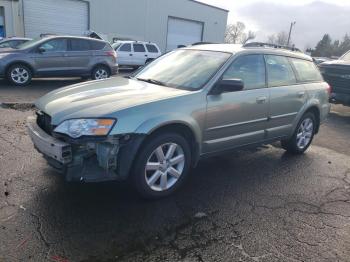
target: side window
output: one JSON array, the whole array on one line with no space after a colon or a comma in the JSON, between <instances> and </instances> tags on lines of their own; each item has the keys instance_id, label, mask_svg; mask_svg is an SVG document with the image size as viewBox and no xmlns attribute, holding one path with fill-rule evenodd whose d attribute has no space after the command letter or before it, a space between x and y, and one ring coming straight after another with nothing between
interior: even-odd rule
<instances>
[{"instance_id":1,"label":"side window","mask_svg":"<svg viewBox=\"0 0 350 262\"><path fill-rule=\"evenodd\" d=\"M86 51L90 50L90 45L89 41L85 40L77 39L72 39L70 40L71 42L71 51Z\"/></svg>"},{"instance_id":2,"label":"side window","mask_svg":"<svg viewBox=\"0 0 350 262\"><path fill-rule=\"evenodd\" d=\"M155 45L151 44L146 44L147 51L151 53L158 53L158 49Z\"/></svg>"},{"instance_id":3,"label":"side window","mask_svg":"<svg viewBox=\"0 0 350 262\"><path fill-rule=\"evenodd\" d=\"M131 44L124 44L120 47L119 51L127 52L131 52Z\"/></svg>"},{"instance_id":4,"label":"side window","mask_svg":"<svg viewBox=\"0 0 350 262\"><path fill-rule=\"evenodd\" d=\"M60 52L67 51L67 40L65 39L53 39L55 40L50 40L41 45L40 48L42 48L46 51L44 52Z\"/></svg>"},{"instance_id":5,"label":"side window","mask_svg":"<svg viewBox=\"0 0 350 262\"><path fill-rule=\"evenodd\" d=\"M266 58L266 64L268 76L268 83L270 87L283 86L291 85L296 83L296 78L293 70L292 67L289 62L288 58L287 58L283 56L267 55Z\"/></svg>"},{"instance_id":6,"label":"side window","mask_svg":"<svg viewBox=\"0 0 350 262\"><path fill-rule=\"evenodd\" d=\"M232 79L241 79L244 83L244 90L263 88L266 86L265 75L265 64L263 55L247 55L239 57L234 61L223 75L223 80Z\"/></svg>"},{"instance_id":7,"label":"side window","mask_svg":"<svg viewBox=\"0 0 350 262\"><path fill-rule=\"evenodd\" d=\"M4 42L0 44L0 48L3 48L10 47L10 42L8 41L6 42Z\"/></svg>"},{"instance_id":8,"label":"side window","mask_svg":"<svg viewBox=\"0 0 350 262\"><path fill-rule=\"evenodd\" d=\"M143 44L133 44L134 50L134 52L145 52L145 48Z\"/></svg>"},{"instance_id":9,"label":"side window","mask_svg":"<svg viewBox=\"0 0 350 262\"><path fill-rule=\"evenodd\" d=\"M90 44L90 50L101 50L105 48L106 44L107 43L96 41L91 41Z\"/></svg>"},{"instance_id":10,"label":"side window","mask_svg":"<svg viewBox=\"0 0 350 262\"><path fill-rule=\"evenodd\" d=\"M321 75L319 71L313 62L300 59L290 58L292 59L290 59L296 70L300 81L305 82L321 81L323 80Z\"/></svg>"}]
</instances>

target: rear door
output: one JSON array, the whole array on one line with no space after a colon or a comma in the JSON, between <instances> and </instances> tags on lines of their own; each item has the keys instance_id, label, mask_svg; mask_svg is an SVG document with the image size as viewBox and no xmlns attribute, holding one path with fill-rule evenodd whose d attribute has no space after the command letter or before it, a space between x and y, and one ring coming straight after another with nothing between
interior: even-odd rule
<instances>
[{"instance_id":1,"label":"rear door","mask_svg":"<svg viewBox=\"0 0 350 262\"><path fill-rule=\"evenodd\" d=\"M92 53L90 45L90 41L85 39L70 39L69 42L69 50L66 54L66 57L67 61L70 65L71 74L73 75L77 75L87 73L91 71L90 65L91 66L90 62L92 58Z\"/></svg>"},{"instance_id":2,"label":"rear door","mask_svg":"<svg viewBox=\"0 0 350 262\"><path fill-rule=\"evenodd\" d=\"M134 56L134 60L136 65L144 65L145 63L148 58L148 54L146 52L145 46L143 44L139 43L135 43L133 44Z\"/></svg>"},{"instance_id":3,"label":"rear door","mask_svg":"<svg viewBox=\"0 0 350 262\"><path fill-rule=\"evenodd\" d=\"M65 56L68 48L68 40L64 38L55 38L57 39L52 39L45 42L39 46L34 52L33 57L35 64L35 68L37 76L63 76L67 74L70 69L70 65Z\"/></svg>"},{"instance_id":4,"label":"rear door","mask_svg":"<svg viewBox=\"0 0 350 262\"><path fill-rule=\"evenodd\" d=\"M222 80L231 79L241 79L244 83L244 89L240 91L225 93L218 95L208 95L207 116L207 124L205 132L204 152L209 153L214 152L263 141L265 138L265 130L267 126L269 103L269 90L266 88L264 55L244 55L235 59L231 65L222 76Z\"/></svg>"},{"instance_id":5,"label":"rear door","mask_svg":"<svg viewBox=\"0 0 350 262\"><path fill-rule=\"evenodd\" d=\"M289 58L284 56L270 55L266 55L265 57L270 95L270 105L268 126L267 133L268 138L272 139L289 135L293 124L296 118L298 113L306 102L307 100L307 94L304 86L302 83L298 83L296 75Z\"/></svg>"}]
</instances>

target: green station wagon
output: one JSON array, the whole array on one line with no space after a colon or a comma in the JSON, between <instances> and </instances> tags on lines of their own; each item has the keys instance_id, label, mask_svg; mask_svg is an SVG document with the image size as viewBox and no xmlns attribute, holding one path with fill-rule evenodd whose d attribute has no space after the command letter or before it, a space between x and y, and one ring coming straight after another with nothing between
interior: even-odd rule
<instances>
[{"instance_id":1,"label":"green station wagon","mask_svg":"<svg viewBox=\"0 0 350 262\"><path fill-rule=\"evenodd\" d=\"M225 44L207 44L178 49L162 56L127 78L120 77L83 83L59 89L45 95L36 102L37 116L28 119L28 130L36 148L54 168L62 172L66 180L88 182L130 179L139 193L146 198L156 198L166 196L174 192L183 183L191 168L195 166L200 159L242 147L281 141L284 149L295 154L301 154L309 147L322 122L330 112L329 97L330 87L323 79L311 58L297 51L271 47L264 44L242 46Z\"/></svg>"}]
</instances>

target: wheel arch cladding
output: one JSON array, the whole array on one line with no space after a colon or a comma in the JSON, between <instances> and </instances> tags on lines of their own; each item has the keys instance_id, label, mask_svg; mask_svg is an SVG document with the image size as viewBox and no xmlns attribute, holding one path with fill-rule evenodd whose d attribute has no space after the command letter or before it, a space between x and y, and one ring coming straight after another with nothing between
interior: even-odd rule
<instances>
[{"instance_id":1,"label":"wheel arch cladding","mask_svg":"<svg viewBox=\"0 0 350 262\"><path fill-rule=\"evenodd\" d=\"M28 67L28 70L29 68L31 74L34 75L35 71L34 69L28 62L22 61L18 60L20 61L14 61L9 64L5 67L5 73L8 74L9 72L9 70L12 66L17 65L23 65L27 67Z\"/></svg>"},{"instance_id":2,"label":"wheel arch cladding","mask_svg":"<svg viewBox=\"0 0 350 262\"><path fill-rule=\"evenodd\" d=\"M315 133L316 135L319 131L320 123L320 112L319 108L315 105L314 105L310 107L309 107L304 114L309 112L313 113L316 119L316 126Z\"/></svg>"}]
</instances>

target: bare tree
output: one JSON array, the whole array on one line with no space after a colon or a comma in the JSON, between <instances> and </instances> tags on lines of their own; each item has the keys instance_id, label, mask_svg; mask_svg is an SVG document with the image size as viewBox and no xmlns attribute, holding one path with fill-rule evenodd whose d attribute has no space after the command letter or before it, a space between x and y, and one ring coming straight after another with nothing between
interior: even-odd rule
<instances>
[{"instance_id":1,"label":"bare tree","mask_svg":"<svg viewBox=\"0 0 350 262\"><path fill-rule=\"evenodd\" d=\"M287 45L288 41L288 34L284 31L282 31L276 34L269 35L267 38L268 43L280 45ZM292 45L291 43L290 45Z\"/></svg>"},{"instance_id":2,"label":"bare tree","mask_svg":"<svg viewBox=\"0 0 350 262\"><path fill-rule=\"evenodd\" d=\"M236 44L241 43L245 43L250 40L254 39L256 36L256 34L254 32L250 31L247 33L245 31L246 27L244 23L238 21L237 23L233 24L229 24L226 29L225 36L225 43L231 43Z\"/></svg>"}]
</instances>

